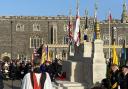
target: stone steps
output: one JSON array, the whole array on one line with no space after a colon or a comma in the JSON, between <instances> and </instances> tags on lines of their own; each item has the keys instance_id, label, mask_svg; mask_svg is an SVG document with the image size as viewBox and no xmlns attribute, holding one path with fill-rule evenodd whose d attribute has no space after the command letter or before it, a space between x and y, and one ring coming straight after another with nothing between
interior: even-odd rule
<instances>
[{"instance_id":1,"label":"stone steps","mask_svg":"<svg viewBox=\"0 0 128 89\"><path fill-rule=\"evenodd\" d=\"M85 89L85 87L80 83L67 81L56 81L56 83L53 83L53 89Z\"/></svg>"}]
</instances>

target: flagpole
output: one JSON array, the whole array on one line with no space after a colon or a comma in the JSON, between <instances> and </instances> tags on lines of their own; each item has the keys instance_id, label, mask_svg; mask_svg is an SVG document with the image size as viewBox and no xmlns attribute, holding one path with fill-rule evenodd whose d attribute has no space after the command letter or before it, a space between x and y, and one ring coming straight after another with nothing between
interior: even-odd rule
<instances>
[{"instance_id":1,"label":"flagpole","mask_svg":"<svg viewBox=\"0 0 128 89\"><path fill-rule=\"evenodd\" d=\"M68 21L69 19L68 26L68 31L69 41L68 42L70 46L71 40L71 7L69 11L69 16Z\"/></svg>"},{"instance_id":2,"label":"flagpole","mask_svg":"<svg viewBox=\"0 0 128 89\"><path fill-rule=\"evenodd\" d=\"M77 5L76 10L77 8L77 14L79 10L79 0L77 0Z\"/></svg>"},{"instance_id":3,"label":"flagpole","mask_svg":"<svg viewBox=\"0 0 128 89\"><path fill-rule=\"evenodd\" d=\"M111 57L110 50L111 39L110 34L111 34L110 31L110 10L109 13L109 59Z\"/></svg>"},{"instance_id":4,"label":"flagpole","mask_svg":"<svg viewBox=\"0 0 128 89\"><path fill-rule=\"evenodd\" d=\"M88 27L87 24L88 26L88 10L86 8L85 13L85 29L89 28Z\"/></svg>"},{"instance_id":5,"label":"flagpole","mask_svg":"<svg viewBox=\"0 0 128 89\"><path fill-rule=\"evenodd\" d=\"M97 9L98 11L97 1L95 0L94 7L94 18L93 25L94 23L93 32L93 40L94 42L96 38L95 35L96 37L95 28L95 24L97 21Z\"/></svg>"},{"instance_id":6,"label":"flagpole","mask_svg":"<svg viewBox=\"0 0 128 89\"><path fill-rule=\"evenodd\" d=\"M48 57L49 59L48 54L48 49L49 51L48 46L47 44L47 61L49 61L49 60Z\"/></svg>"}]
</instances>

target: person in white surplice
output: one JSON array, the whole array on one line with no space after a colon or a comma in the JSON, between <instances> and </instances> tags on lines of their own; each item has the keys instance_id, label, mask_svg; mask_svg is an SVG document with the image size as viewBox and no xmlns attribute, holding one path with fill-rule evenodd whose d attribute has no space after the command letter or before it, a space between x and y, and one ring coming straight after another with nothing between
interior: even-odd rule
<instances>
[{"instance_id":1,"label":"person in white surplice","mask_svg":"<svg viewBox=\"0 0 128 89\"><path fill-rule=\"evenodd\" d=\"M48 73L47 72L41 73L40 68L40 60L37 56L33 61L33 65L34 67L32 72L31 73L27 73L24 77L22 82L21 89L52 89L52 85L51 80Z\"/></svg>"}]
</instances>

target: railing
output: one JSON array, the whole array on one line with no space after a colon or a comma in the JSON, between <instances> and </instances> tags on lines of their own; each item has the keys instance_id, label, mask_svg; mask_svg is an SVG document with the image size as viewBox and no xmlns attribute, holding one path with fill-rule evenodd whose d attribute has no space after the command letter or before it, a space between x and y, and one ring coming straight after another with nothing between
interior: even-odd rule
<instances>
[{"instance_id":1,"label":"railing","mask_svg":"<svg viewBox=\"0 0 128 89\"><path fill-rule=\"evenodd\" d=\"M122 48L122 46L120 45L116 45L115 48ZM102 47L106 48L109 48L109 45L105 45ZM110 48L113 48L113 45L110 45ZM126 45L125 48L128 48L128 45Z\"/></svg>"}]
</instances>

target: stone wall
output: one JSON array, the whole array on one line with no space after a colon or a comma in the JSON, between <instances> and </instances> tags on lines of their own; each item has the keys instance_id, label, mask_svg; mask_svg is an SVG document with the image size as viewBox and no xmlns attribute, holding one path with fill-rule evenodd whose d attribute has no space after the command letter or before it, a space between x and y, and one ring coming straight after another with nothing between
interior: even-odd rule
<instances>
[{"instance_id":1,"label":"stone wall","mask_svg":"<svg viewBox=\"0 0 128 89\"><path fill-rule=\"evenodd\" d=\"M64 37L67 36L68 32L63 29L65 29L64 25L68 23L68 17L66 16L50 16L52 17L44 16L0 16L0 55L1 55L6 52L9 53L11 53L11 40L12 42L12 54L13 58L17 58L17 55L20 54L27 56L30 58L33 51L33 48L30 48L30 37L34 36L38 36L41 38L43 38L44 43L49 44L51 44L51 39L50 41L51 36L51 32L50 32L54 25L57 27L57 44L63 44L64 42ZM111 27L114 26L118 27L117 28L117 36L122 35L120 34L125 34L125 38L128 39L127 24L119 23L119 22L111 25ZM88 23L89 27L87 33L88 31L88 35L91 42L93 38L93 18L89 17ZM101 30L101 36L104 41L103 36L108 33L108 24L104 22L105 23L101 22L100 24ZM83 33L84 33L85 27L85 17L81 17L81 25L80 27ZM19 23L23 25L24 25L24 31L16 31L16 25ZM40 31L33 31L33 25L34 23L38 23L40 26ZM75 17L72 17L72 23L75 23ZM11 27L12 25L12 41L11 38ZM126 44L128 44L128 42L126 39ZM13 22L11 25L11 20ZM73 27L74 28L75 24ZM65 51L67 51L66 49Z\"/></svg>"},{"instance_id":2,"label":"stone wall","mask_svg":"<svg viewBox=\"0 0 128 89\"><path fill-rule=\"evenodd\" d=\"M46 17L48 16L0 16L0 48L0 55L1 55L6 52L11 54L11 41L12 43L12 56L13 58L17 58L17 55L20 54L24 55L30 58L33 51L33 48L30 48L30 37L35 36L40 36L38 37L43 38L43 42L47 44L51 44L50 40L51 36L50 30L52 29L54 25L57 27L57 44L63 44L64 42L64 37L67 36L68 33L65 31L64 30L64 25L68 23L68 17L66 16ZM24 31L16 31L16 25L19 24L19 23L23 25L24 25ZM40 31L33 31L33 24L36 23L40 25ZM85 19L84 17L81 17L81 23L84 23ZM75 22L75 18L74 16L72 20L74 24ZM12 38L11 40L11 36L12 34ZM11 23L12 20L12 24ZM11 28L12 25L12 29Z\"/></svg>"}]
</instances>

